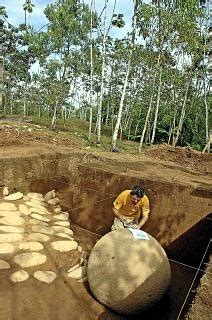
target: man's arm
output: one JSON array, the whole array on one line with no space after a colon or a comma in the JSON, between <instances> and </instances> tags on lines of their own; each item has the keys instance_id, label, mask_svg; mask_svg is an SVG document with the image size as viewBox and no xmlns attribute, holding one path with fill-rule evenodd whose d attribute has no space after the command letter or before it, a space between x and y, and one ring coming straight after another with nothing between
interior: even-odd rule
<instances>
[{"instance_id":1,"label":"man's arm","mask_svg":"<svg viewBox=\"0 0 212 320\"><path fill-rule=\"evenodd\" d=\"M141 210L142 212L142 217L139 223L138 222L138 227L140 230L142 226L147 222L149 215L150 210L149 207L149 201L147 197L145 196L144 202L143 202Z\"/></svg>"},{"instance_id":2,"label":"man's arm","mask_svg":"<svg viewBox=\"0 0 212 320\"><path fill-rule=\"evenodd\" d=\"M123 217L114 206L112 209L112 211L115 216L116 217L121 220L123 219Z\"/></svg>"},{"instance_id":3,"label":"man's arm","mask_svg":"<svg viewBox=\"0 0 212 320\"><path fill-rule=\"evenodd\" d=\"M144 212L146 213L143 213L142 217L139 223L138 224L138 228L141 229L141 228L147 221L149 216L148 212Z\"/></svg>"}]
</instances>

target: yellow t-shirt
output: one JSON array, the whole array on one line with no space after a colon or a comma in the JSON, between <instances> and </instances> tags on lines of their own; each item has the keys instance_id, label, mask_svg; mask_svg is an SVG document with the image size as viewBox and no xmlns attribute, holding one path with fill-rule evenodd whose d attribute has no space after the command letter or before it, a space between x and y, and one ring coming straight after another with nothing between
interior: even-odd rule
<instances>
[{"instance_id":1,"label":"yellow t-shirt","mask_svg":"<svg viewBox=\"0 0 212 320\"><path fill-rule=\"evenodd\" d=\"M123 216L130 220L134 220L139 218L141 214L147 213L148 214L150 210L149 209L149 200L148 198L145 194L138 203L134 205L131 201L131 190L125 190L120 194L114 202L113 204L116 210Z\"/></svg>"}]
</instances>

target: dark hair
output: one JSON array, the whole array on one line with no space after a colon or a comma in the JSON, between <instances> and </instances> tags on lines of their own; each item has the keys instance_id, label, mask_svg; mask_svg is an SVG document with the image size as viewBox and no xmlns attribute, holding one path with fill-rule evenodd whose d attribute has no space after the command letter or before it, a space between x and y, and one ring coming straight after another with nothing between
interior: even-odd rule
<instances>
[{"instance_id":1,"label":"dark hair","mask_svg":"<svg viewBox=\"0 0 212 320\"><path fill-rule=\"evenodd\" d=\"M138 186L134 186L131 191L131 195L135 195L140 198L142 198L144 195L145 194L144 189Z\"/></svg>"}]
</instances>

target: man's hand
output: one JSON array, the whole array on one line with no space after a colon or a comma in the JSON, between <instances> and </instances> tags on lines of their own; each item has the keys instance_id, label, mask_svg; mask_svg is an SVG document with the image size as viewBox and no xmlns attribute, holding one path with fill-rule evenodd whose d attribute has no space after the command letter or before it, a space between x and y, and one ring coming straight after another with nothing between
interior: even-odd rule
<instances>
[{"instance_id":1,"label":"man's hand","mask_svg":"<svg viewBox=\"0 0 212 320\"><path fill-rule=\"evenodd\" d=\"M124 223L129 221L125 218L125 217L120 215L120 218L119 219Z\"/></svg>"},{"instance_id":2,"label":"man's hand","mask_svg":"<svg viewBox=\"0 0 212 320\"><path fill-rule=\"evenodd\" d=\"M141 229L143 225L147 222L148 218L148 214L146 211L144 214L143 212L143 216L138 225L138 228Z\"/></svg>"}]
</instances>

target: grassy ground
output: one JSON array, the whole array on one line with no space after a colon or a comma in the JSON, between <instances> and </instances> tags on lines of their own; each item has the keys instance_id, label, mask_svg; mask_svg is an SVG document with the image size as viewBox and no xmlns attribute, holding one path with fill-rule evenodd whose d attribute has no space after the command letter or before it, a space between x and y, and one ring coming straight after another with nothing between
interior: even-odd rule
<instances>
[{"instance_id":1,"label":"grassy ground","mask_svg":"<svg viewBox=\"0 0 212 320\"><path fill-rule=\"evenodd\" d=\"M92 133L90 142L88 140L88 135L89 125L88 121L82 120L75 118L67 119L65 122L61 119L57 119L57 125L55 130L49 130L51 123L51 119L46 116L40 118L36 116L28 116L23 119L23 117L18 115L12 115L5 118L1 118L1 124L10 122L10 125L18 126L18 130L29 130L29 126L37 125L41 127L47 133L50 138L56 138L60 139L71 140L80 147L85 148L92 150L96 150L96 134ZM139 143L123 139L123 140L118 139L116 144L120 151L126 153L134 154L138 154ZM109 151L111 148L111 137L112 133L110 128L102 126L102 130L101 143L98 149L104 151ZM27 128L23 126L23 122L26 122ZM95 125L93 125L92 131L93 133L95 129ZM20 123L20 125L17 124Z\"/></svg>"},{"instance_id":2,"label":"grassy ground","mask_svg":"<svg viewBox=\"0 0 212 320\"><path fill-rule=\"evenodd\" d=\"M96 149L96 136L93 132L91 136L91 141L88 141L88 135L89 125L88 121L82 120L76 118L66 119L65 125L62 119L57 120L57 130L59 134L67 138L71 136L79 139L79 143L85 147L92 149ZM123 151L133 154L138 152L139 143L127 140L122 140L118 139L117 143L117 147L118 147ZM101 145L97 148L104 150L110 150L111 144L111 140L110 129L103 126L102 127ZM33 121L37 124L49 128L51 124L51 119L45 118L32 117ZM95 130L95 126L93 124L92 132Z\"/></svg>"}]
</instances>

